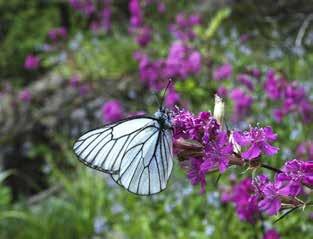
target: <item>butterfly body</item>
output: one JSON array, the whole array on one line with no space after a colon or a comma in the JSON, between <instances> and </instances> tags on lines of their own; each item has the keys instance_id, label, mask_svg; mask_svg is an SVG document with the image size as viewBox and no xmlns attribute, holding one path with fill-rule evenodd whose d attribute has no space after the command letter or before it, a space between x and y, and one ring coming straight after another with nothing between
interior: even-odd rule
<instances>
[{"instance_id":1,"label":"butterfly body","mask_svg":"<svg viewBox=\"0 0 313 239\"><path fill-rule=\"evenodd\" d=\"M160 108L159 111L158 111L154 114L156 119L157 119L161 127L161 128L166 129L172 129L172 125L171 118L169 112L167 112L167 110L163 108Z\"/></svg>"},{"instance_id":2,"label":"butterfly body","mask_svg":"<svg viewBox=\"0 0 313 239\"><path fill-rule=\"evenodd\" d=\"M120 185L131 192L140 195L149 195L157 193L165 189L173 167L172 138L172 127L170 115L165 109L162 108L155 113L155 117L143 116L138 116L129 118L113 123L106 125L102 128L90 131L81 136L74 144L74 151L81 162L94 169L111 174L112 178Z\"/></svg>"}]
</instances>

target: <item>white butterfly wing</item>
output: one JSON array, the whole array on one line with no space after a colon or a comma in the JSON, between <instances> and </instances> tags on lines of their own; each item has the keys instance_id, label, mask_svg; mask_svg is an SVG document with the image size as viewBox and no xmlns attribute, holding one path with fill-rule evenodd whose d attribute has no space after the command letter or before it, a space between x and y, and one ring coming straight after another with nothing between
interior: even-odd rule
<instances>
[{"instance_id":1,"label":"white butterfly wing","mask_svg":"<svg viewBox=\"0 0 313 239\"><path fill-rule=\"evenodd\" d=\"M80 160L84 163L93 168L109 173L113 173L119 170L120 161L127 146L132 139L136 134L136 133L146 129L146 127L153 127L154 120L150 118L136 118L107 125L103 128L90 131L83 135L75 142L74 147L74 151Z\"/></svg>"},{"instance_id":2,"label":"white butterfly wing","mask_svg":"<svg viewBox=\"0 0 313 239\"><path fill-rule=\"evenodd\" d=\"M131 192L140 195L149 195L157 193L165 189L173 167L173 163L172 158L173 158L172 147L172 133L170 129L156 132L157 133L152 132L142 140L137 140L137 137L131 142L124 155L125 158L133 158L133 160L122 160L120 169L118 174L113 174L112 177L116 182Z\"/></svg>"},{"instance_id":3,"label":"white butterfly wing","mask_svg":"<svg viewBox=\"0 0 313 239\"><path fill-rule=\"evenodd\" d=\"M158 121L152 118L146 117L130 119L108 125L103 128L94 130L87 133L80 137L74 144L74 150L80 160L88 166L98 170L112 174L115 181L131 192L143 195L153 194L161 191L165 188L173 166L172 157L173 159L172 148L172 134L171 130L161 130Z\"/></svg>"}]
</instances>

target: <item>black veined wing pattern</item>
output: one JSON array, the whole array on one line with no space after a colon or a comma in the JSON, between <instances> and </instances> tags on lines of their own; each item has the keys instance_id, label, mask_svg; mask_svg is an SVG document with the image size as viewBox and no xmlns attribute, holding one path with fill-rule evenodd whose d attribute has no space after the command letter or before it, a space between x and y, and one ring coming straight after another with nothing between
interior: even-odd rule
<instances>
[{"instance_id":1,"label":"black veined wing pattern","mask_svg":"<svg viewBox=\"0 0 313 239\"><path fill-rule=\"evenodd\" d=\"M102 128L90 131L80 137L74 144L74 150L80 161L92 168L111 174L114 180L130 192L141 195L149 195L157 193L165 189L173 167L172 138L172 130L166 127L161 123L159 118L141 116L127 119L107 125Z\"/></svg>"}]
</instances>

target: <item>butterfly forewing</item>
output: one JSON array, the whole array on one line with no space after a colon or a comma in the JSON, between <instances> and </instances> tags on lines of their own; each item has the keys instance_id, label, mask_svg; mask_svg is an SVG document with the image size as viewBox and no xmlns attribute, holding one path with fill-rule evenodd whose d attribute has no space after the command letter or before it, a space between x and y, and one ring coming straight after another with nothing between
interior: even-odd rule
<instances>
[{"instance_id":1,"label":"butterfly forewing","mask_svg":"<svg viewBox=\"0 0 313 239\"><path fill-rule=\"evenodd\" d=\"M147 195L157 193L165 189L167 182L172 170L173 165L172 156L172 130L162 129L157 119L149 117L137 117L139 118L128 119L108 125L103 128L90 131L79 138L74 145L74 151L82 162L95 169L112 174L112 178L119 184L131 192L142 195Z\"/></svg>"}]
</instances>

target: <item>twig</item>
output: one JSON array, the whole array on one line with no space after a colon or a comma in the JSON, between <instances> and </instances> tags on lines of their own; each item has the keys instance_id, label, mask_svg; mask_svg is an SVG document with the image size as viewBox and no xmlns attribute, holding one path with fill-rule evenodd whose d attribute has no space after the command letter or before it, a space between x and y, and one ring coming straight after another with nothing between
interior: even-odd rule
<instances>
[{"instance_id":1,"label":"twig","mask_svg":"<svg viewBox=\"0 0 313 239\"><path fill-rule=\"evenodd\" d=\"M60 185L56 185L58 186L54 186L33 196L28 199L27 203L28 205L32 205L42 201L49 197L50 196L60 191L61 187Z\"/></svg>"},{"instance_id":2,"label":"twig","mask_svg":"<svg viewBox=\"0 0 313 239\"><path fill-rule=\"evenodd\" d=\"M268 169L277 173L281 173L283 172L279 169L273 167L265 164L261 164L261 167Z\"/></svg>"},{"instance_id":3,"label":"twig","mask_svg":"<svg viewBox=\"0 0 313 239\"><path fill-rule=\"evenodd\" d=\"M281 216L276 220L273 222L274 224L281 220L282 219L286 216L294 211L300 207L298 206L297 206L293 208L288 211Z\"/></svg>"},{"instance_id":4,"label":"twig","mask_svg":"<svg viewBox=\"0 0 313 239\"><path fill-rule=\"evenodd\" d=\"M309 14L305 19L301 26L296 38L295 42L295 46L297 47L301 47L303 38L307 28L308 28L310 21L313 20L313 14Z\"/></svg>"}]
</instances>

